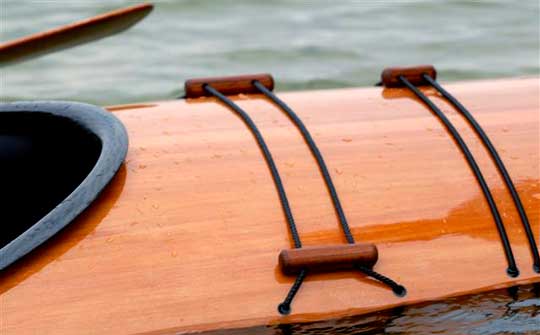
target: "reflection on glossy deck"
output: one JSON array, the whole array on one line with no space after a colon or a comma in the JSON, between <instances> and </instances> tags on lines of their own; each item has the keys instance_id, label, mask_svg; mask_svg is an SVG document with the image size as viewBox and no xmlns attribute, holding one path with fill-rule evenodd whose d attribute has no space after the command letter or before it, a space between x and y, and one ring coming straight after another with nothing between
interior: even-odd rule
<instances>
[{"instance_id":1,"label":"reflection on glossy deck","mask_svg":"<svg viewBox=\"0 0 540 335\"><path fill-rule=\"evenodd\" d=\"M514 280L506 276L504 255L494 225L475 180L458 149L429 111L404 91L372 88L279 94L306 123L327 161L356 240L377 243L380 259L375 269L407 286L408 295L400 299L374 281L352 272L311 276L300 291L290 316L281 317L275 310L293 280L276 272L278 252L292 245L272 180L255 141L239 119L213 99L167 102L141 108L122 108L114 112L125 124L130 136L130 149L124 170L96 205L56 239L41 248L0 276L0 290L5 333L52 333L165 333L240 328L341 318L419 302L539 281L540 277L532 271L531 257L517 213L488 155L462 119L445 103L440 104L459 128L481 166L499 204L522 275ZM446 85L480 121L499 151L519 190L535 233L540 230L538 84L537 78ZM318 169L296 129L279 110L259 96L239 96L234 99L251 114L267 141L280 170L305 245L333 244L344 241Z\"/></svg>"}]
</instances>

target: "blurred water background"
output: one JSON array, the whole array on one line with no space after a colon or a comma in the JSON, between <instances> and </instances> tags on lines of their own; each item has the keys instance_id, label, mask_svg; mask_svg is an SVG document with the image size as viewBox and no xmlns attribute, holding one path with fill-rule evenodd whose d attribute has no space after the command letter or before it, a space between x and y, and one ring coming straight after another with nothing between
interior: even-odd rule
<instances>
[{"instance_id":1,"label":"blurred water background","mask_svg":"<svg viewBox=\"0 0 540 335\"><path fill-rule=\"evenodd\" d=\"M516 1L251 1L246 0L216 1L174 1L157 1L155 11L136 27L119 35L76 48L0 69L0 96L3 101L38 99L66 99L106 105L168 99L181 95L184 80L194 77L269 72L276 77L278 91L374 85L385 66L427 63L435 64L443 81L538 75L540 70L540 5L538 0ZM390 334L540 334L540 301L538 289L521 289L519 296L510 295L504 290L469 298L454 299L425 306L411 307L390 316L336 321L345 333L369 334L383 332ZM131 1L30 1L0 0L0 40L5 41L136 3ZM327 323L288 329L275 329L280 333L324 333Z\"/></svg>"},{"instance_id":2,"label":"blurred water background","mask_svg":"<svg viewBox=\"0 0 540 335\"><path fill-rule=\"evenodd\" d=\"M0 69L0 97L5 101L28 99L66 99L105 105L168 99L181 95L184 80L194 77L269 72L276 78L278 91L374 85L385 66L427 63L435 64L443 81L536 75L540 72L539 29L539 0L511 1L289 1L268 0L264 1L233 0L227 1L179 0L175 1L156 1L156 9L145 20L129 31L97 42ZM137 3L123 0L45 1L0 0L0 40L5 41Z\"/></svg>"}]
</instances>

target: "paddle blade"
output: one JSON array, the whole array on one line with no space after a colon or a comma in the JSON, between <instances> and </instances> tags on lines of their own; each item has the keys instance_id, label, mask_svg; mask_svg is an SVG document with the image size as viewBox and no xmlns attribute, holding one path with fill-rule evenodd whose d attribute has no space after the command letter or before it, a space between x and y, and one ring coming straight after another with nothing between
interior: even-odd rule
<instances>
[{"instance_id":1,"label":"paddle blade","mask_svg":"<svg viewBox=\"0 0 540 335\"><path fill-rule=\"evenodd\" d=\"M153 4L142 4L117 10L50 30L14 40L6 43L0 44L0 66L23 61L50 53L93 41L119 33L129 28L144 18L153 10Z\"/></svg>"}]
</instances>

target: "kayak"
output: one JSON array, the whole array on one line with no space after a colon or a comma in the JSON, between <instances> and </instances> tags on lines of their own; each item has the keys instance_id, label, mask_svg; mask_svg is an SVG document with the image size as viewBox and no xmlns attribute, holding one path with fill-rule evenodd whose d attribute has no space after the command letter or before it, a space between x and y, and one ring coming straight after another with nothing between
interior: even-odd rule
<instances>
[{"instance_id":1,"label":"kayak","mask_svg":"<svg viewBox=\"0 0 540 335\"><path fill-rule=\"evenodd\" d=\"M290 313L280 313L278 309L296 278L281 271L279 253L295 247L273 176L254 136L234 111L215 97L200 95L192 98L106 107L125 127L129 141L126 158L113 178L93 203L63 230L3 270L0 276L0 296L6 333L41 333L158 334L203 332L211 333L276 333L276 326L346 318L431 301L540 282L540 275L534 270L530 247L514 202L484 145L461 115L432 88L420 88L453 123L473 155L498 206L519 274L510 277L507 271L508 260L486 199L462 153L441 122L409 89L376 87L276 93L302 120L324 158L355 241L377 246L377 260L372 269L407 289L399 295L371 275L352 269L308 274L292 301ZM539 78L517 78L451 83L443 85L474 115L501 156L520 196L537 242L540 229ZM278 169L304 248L348 244L324 180L309 147L289 117L263 94L249 91L227 96L248 114L259 129Z\"/></svg>"}]
</instances>

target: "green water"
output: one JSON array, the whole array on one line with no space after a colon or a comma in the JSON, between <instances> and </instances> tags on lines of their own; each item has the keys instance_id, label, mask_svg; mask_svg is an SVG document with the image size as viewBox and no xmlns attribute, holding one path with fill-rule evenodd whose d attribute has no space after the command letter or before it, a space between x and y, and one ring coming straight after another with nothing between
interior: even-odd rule
<instances>
[{"instance_id":1,"label":"green water","mask_svg":"<svg viewBox=\"0 0 540 335\"><path fill-rule=\"evenodd\" d=\"M540 70L540 4L536 1L248 1L159 1L153 13L141 23L125 33L91 44L0 69L0 96L4 101L47 99L73 100L105 105L168 99L181 95L183 83L187 78L260 72L270 72L277 79L277 90L295 90L373 85L378 79L381 71L385 66L427 63L435 64L443 81L538 75ZM516 298L504 292L495 292L471 298L456 299L423 306L415 306L387 315L295 327L277 327L274 334L325 334L330 328L339 329L341 333L373 334L378 333L401 334L540 334L540 300L536 289L524 288ZM128 1L14 1L0 0L0 40L5 41L132 4Z\"/></svg>"},{"instance_id":2,"label":"green water","mask_svg":"<svg viewBox=\"0 0 540 335\"><path fill-rule=\"evenodd\" d=\"M373 85L385 66L425 63L435 64L443 81L469 79L539 75L539 4L538 0L518 1L203 1L194 1L158 1L154 12L141 23L125 33L87 45L1 69L0 96L5 100L36 99L68 99L100 104L114 104L173 98L181 94L184 80L195 77L261 72L270 72L276 77L278 90L294 90ZM1 0L1 40L7 40L136 3L131 1L29 1Z\"/></svg>"}]
</instances>

